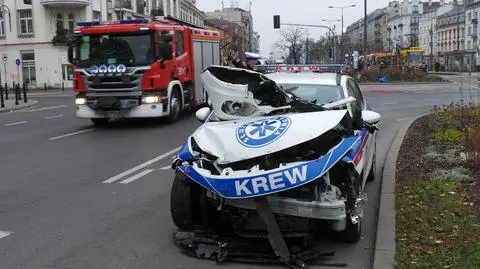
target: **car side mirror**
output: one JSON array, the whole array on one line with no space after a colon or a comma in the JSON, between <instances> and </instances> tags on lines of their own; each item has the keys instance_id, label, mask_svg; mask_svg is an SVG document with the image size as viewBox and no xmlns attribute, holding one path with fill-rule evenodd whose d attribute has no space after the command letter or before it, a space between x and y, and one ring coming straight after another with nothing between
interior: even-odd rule
<instances>
[{"instance_id":1,"label":"car side mirror","mask_svg":"<svg viewBox=\"0 0 480 269\"><path fill-rule=\"evenodd\" d=\"M211 112L209 107L203 107L196 111L195 115L198 120L203 123L206 121Z\"/></svg>"},{"instance_id":2,"label":"car side mirror","mask_svg":"<svg viewBox=\"0 0 480 269\"><path fill-rule=\"evenodd\" d=\"M364 121L371 124L375 124L379 122L381 118L381 116L379 113L369 110L363 110L362 113L362 117Z\"/></svg>"}]
</instances>

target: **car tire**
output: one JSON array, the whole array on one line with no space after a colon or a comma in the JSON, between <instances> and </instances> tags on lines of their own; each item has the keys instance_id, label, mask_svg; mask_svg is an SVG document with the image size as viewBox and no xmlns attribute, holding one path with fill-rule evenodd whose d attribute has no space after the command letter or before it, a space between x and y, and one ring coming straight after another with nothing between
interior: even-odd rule
<instances>
[{"instance_id":1,"label":"car tire","mask_svg":"<svg viewBox=\"0 0 480 269\"><path fill-rule=\"evenodd\" d=\"M107 125L110 121L110 119L108 118L92 118L91 121L92 121L94 125L99 126L103 126Z\"/></svg>"},{"instance_id":2,"label":"car tire","mask_svg":"<svg viewBox=\"0 0 480 269\"><path fill-rule=\"evenodd\" d=\"M376 140L374 143L374 149L371 168L366 180L368 181L366 182L371 182L375 180L376 174Z\"/></svg>"},{"instance_id":3,"label":"car tire","mask_svg":"<svg viewBox=\"0 0 480 269\"><path fill-rule=\"evenodd\" d=\"M169 110L170 112L168 117L169 123L173 123L178 121L181 113L182 112L181 97L177 88L174 88L174 89L171 94L170 99L169 106L170 106Z\"/></svg>"},{"instance_id":4,"label":"car tire","mask_svg":"<svg viewBox=\"0 0 480 269\"><path fill-rule=\"evenodd\" d=\"M342 231L341 238L343 242L350 243L354 243L358 242L361 237L362 227L362 220L359 220L355 225L351 222L349 217L347 217L347 225L346 230Z\"/></svg>"},{"instance_id":5,"label":"car tire","mask_svg":"<svg viewBox=\"0 0 480 269\"><path fill-rule=\"evenodd\" d=\"M195 212L198 212L198 198L199 194L198 190L186 176L179 172L176 172L171 191L170 203L170 207L172 219L175 225L179 228L183 230L189 230L193 229L195 222Z\"/></svg>"},{"instance_id":6,"label":"car tire","mask_svg":"<svg viewBox=\"0 0 480 269\"><path fill-rule=\"evenodd\" d=\"M357 223L354 224L351 220L350 213L348 213L347 216L347 223L346 228L344 231L340 232L340 235L341 241L348 243L354 243L358 242L361 237L362 227L362 219L359 219ZM353 197L352 192L349 191L347 195L347 208L349 209L354 206L353 205L354 201L357 197ZM355 188L355 193L361 193L362 190L362 186L361 181L362 177L360 175L356 181Z\"/></svg>"}]
</instances>

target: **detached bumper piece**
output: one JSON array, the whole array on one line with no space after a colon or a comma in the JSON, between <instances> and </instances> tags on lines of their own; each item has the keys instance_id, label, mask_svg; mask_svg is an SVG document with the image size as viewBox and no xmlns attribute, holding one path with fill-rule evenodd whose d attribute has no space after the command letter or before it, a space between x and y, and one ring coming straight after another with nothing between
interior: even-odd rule
<instances>
[{"instance_id":1,"label":"detached bumper piece","mask_svg":"<svg viewBox=\"0 0 480 269\"><path fill-rule=\"evenodd\" d=\"M255 198L255 203L258 211L265 222L268 230L268 241L260 238L245 238L232 234L212 235L204 231L186 232L174 232L174 243L186 254L195 257L216 260L218 264L227 261L252 263L283 264L290 268L297 269L306 268L307 264L318 266L343 267L349 266L343 263L333 263L319 262L319 260L326 259L334 256L334 252L323 252L313 244L310 244L306 238L288 238L289 245L282 235L271 210L268 201L265 197Z\"/></svg>"},{"instance_id":2,"label":"detached bumper piece","mask_svg":"<svg viewBox=\"0 0 480 269\"><path fill-rule=\"evenodd\" d=\"M259 264L273 264L284 265L288 268L299 269L309 266L326 266L343 268L349 266L344 263L330 263L321 261L334 257L334 252L324 252L320 249L313 246L299 246L303 244L296 244L291 246L290 250L292 254L290 260L286 262L281 261L279 257L274 254L268 240L262 239L247 239L232 235L213 236L202 232L181 232L179 231L174 233L174 243L181 249L184 254L194 257L212 260L214 260L219 264L226 262L235 262Z\"/></svg>"}]
</instances>

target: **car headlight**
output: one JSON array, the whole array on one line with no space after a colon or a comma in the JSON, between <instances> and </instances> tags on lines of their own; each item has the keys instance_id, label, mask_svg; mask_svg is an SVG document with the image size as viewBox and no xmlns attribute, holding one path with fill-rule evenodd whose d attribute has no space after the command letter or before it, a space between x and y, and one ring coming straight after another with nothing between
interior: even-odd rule
<instances>
[{"instance_id":1,"label":"car headlight","mask_svg":"<svg viewBox=\"0 0 480 269\"><path fill-rule=\"evenodd\" d=\"M151 104L153 103L157 103L161 101L161 98L158 96L144 96L142 102L143 100L143 103Z\"/></svg>"},{"instance_id":2,"label":"car headlight","mask_svg":"<svg viewBox=\"0 0 480 269\"><path fill-rule=\"evenodd\" d=\"M86 104L86 99L84 98L76 98L75 100L75 104L78 105L82 105Z\"/></svg>"}]
</instances>

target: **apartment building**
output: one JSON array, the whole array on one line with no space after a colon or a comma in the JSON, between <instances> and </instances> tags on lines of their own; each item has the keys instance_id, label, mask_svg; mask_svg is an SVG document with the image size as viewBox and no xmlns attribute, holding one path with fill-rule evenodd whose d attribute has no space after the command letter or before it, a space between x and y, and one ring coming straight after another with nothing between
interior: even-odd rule
<instances>
[{"instance_id":1,"label":"apartment building","mask_svg":"<svg viewBox=\"0 0 480 269\"><path fill-rule=\"evenodd\" d=\"M153 15L158 15L165 10L164 15L170 15L193 24L203 25L204 13L195 8L195 0L4 0L0 2L3 6L0 18L0 45L3 65L0 65L0 77L2 84L6 81L10 84L14 82L28 82L31 87L41 87L45 84L50 87L60 87L63 83L65 87L72 87L73 67L67 60L66 36L72 32L78 21L106 21L124 19L147 18ZM181 14L188 14L187 18Z\"/></svg>"}]
</instances>

